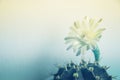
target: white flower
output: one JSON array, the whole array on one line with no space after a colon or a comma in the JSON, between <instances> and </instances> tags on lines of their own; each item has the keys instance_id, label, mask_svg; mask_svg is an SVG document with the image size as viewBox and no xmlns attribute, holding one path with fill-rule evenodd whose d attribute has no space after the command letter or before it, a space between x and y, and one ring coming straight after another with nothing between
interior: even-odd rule
<instances>
[{"instance_id":1,"label":"white flower","mask_svg":"<svg viewBox=\"0 0 120 80\"><path fill-rule=\"evenodd\" d=\"M68 35L65 39L66 43L68 44L68 43L70 44L68 48L67 49L67 50L71 48L73 48L74 51L78 53L76 54L77 56L81 53L85 54L84 53L88 50L91 49L95 49L97 45L97 43L100 39L102 35L101 36L102 32L106 29L104 28L98 28L99 23L103 20L101 19L97 21L95 21L95 20L91 18L92 19L88 19L87 17L85 17L82 22L77 21L73 23L75 24L71 27L69 28L71 29Z\"/></svg>"}]
</instances>

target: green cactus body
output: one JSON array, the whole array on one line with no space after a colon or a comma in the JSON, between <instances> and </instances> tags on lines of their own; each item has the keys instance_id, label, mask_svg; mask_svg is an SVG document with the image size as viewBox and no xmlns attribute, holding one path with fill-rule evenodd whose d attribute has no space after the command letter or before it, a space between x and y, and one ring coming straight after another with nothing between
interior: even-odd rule
<instances>
[{"instance_id":1,"label":"green cactus body","mask_svg":"<svg viewBox=\"0 0 120 80\"><path fill-rule=\"evenodd\" d=\"M66 69L64 67L58 68L58 69L57 73L53 75L53 80L112 80L112 76L111 76L107 73L107 69L110 68L105 66L100 66L98 63L96 66L96 63L90 63L92 62L88 63L84 61L83 61L78 65L72 62L70 65L72 66L65 65L67 66L67 72Z\"/></svg>"}]
</instances>

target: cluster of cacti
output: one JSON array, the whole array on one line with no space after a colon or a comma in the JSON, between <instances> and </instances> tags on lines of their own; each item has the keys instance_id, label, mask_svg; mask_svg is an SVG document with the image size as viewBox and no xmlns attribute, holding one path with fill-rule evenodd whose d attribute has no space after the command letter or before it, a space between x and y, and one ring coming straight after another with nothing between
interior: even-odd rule
<instances>
[{"instance_id":1,"label":"cluster of cacti","mask_svg":"<svg viewBox=\"0 0 120 80\"><path fill-rule=\"evenodd\" d=\"M112 80L112 76L108 75L107 71L106 70L110 67L105 66L101 66L97 63L92 63L88 62L88 63L82 60L82 61L79 65L75 64L72 62L68 64L64 67L59 67L58 71L55 75L54 73L54 79L52 80Z\"/></svg>"}]
</instances>

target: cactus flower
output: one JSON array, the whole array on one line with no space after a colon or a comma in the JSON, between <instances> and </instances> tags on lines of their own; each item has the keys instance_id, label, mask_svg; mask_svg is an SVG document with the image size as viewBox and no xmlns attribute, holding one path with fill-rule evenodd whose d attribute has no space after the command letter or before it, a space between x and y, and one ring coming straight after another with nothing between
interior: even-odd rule
<instances>
[{"instance_id":1,"label":"cactus flower","mask_svg":"<svg viewBox=\"0 0 120 80\"><path fill-rule=\"evenodd\" d=\"M68 50L72 48L73 48L73 51L76 52L76 56L78 56L78 55L86 53L86 51L90 50L94 53L95 61L99 61L99 57L100 53L97 43L100 39L102 35L102 32L106 29L104 28L100 28L98 27L99 23L103 20L101 19L100 19L97 21L95 21L95 20L91 18L89 20L86 16L81 22L79 21L74 22L73 26L71 28L70 26L70 31L67 37L65 37L65 43L70 45L68 46L67 50Z\"/></svg>"}]
</instances>

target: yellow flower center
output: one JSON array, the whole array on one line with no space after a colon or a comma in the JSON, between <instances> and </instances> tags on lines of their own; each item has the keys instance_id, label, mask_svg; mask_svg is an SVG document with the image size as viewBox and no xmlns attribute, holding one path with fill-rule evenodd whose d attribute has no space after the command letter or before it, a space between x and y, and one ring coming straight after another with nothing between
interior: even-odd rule
<instances>
[{"instance_id":1,"label":"yellow flower center","mask_svg":"<svg viewBox=\"0 0 120 80\"><path fill-rule=\"evenodd\" d=\"M93 40L95 37L95 33L91 31L87 31L89 32L86 32L86 36L88 39Z\"/></svg>"}]
</instances>

